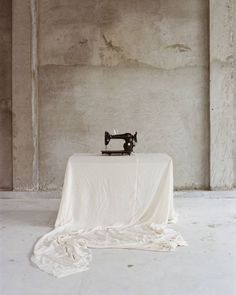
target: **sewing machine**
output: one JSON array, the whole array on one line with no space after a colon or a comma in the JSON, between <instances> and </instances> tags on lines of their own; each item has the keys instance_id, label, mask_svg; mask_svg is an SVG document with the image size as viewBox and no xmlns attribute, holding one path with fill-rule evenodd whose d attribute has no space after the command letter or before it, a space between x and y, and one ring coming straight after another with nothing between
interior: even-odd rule
<instances>
[{"instance_id":1,"label":"sewing machine","mask_svg":"<svg viewBox=\"0 0 236 295\"><path fill-rule=\"evenodd\" d=\"M113 155L130 155L133 151L133 147L135 146L135 142L137 142L137 131L133 136L131 133L127 133L111 135L110 133L106 131L105 134L105 150L101 150L102 154ZM124 150L107 150L107 146L109 143L111 139L123 139L125 142L123 146Z\"/></svg>"}]
</instances>

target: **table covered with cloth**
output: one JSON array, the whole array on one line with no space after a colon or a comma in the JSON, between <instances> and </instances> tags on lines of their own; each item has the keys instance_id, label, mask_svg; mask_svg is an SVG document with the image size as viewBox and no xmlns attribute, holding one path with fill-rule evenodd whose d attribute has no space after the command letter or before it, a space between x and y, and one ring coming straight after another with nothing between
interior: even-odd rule
<instances>
[{"instance_id":1,"label":"table covered with cloth","mask_svg":"<svg viewBox=\"0 0 236 295\"><path fill-rule=\"evenodd\" d=\"M31 260L41 269L55 276L60 277L87 270L92 257L91 248L119 248L138 249L154 251L172 251L178 246L182 246L186 244L181 235L173 229L167 228L167 224L176 221L176 215L173 204L173 169L172 160L167 154L133 154L129 156L106 156L91 154L75 154L68 159L63 188L61 202L54 230L42 237L35 245Z\"/></svg>"}]
</instances>

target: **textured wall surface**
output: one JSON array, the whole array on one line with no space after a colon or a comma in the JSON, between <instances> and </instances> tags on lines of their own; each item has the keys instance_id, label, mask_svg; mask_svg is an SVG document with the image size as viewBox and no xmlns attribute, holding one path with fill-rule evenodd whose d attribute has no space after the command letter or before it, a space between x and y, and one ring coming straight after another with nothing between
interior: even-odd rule
<instances>
[{"instance_id":1,"label":"textured wall surface","mask_svg":"<svg viewBox=\"0 0 236 295\"><path fill-rule=\"evenodd\" d=\"M220 0L210 0L210 82L210 135L210 187L213 189L225 189L233 188L234 180L233 147L234 113L233 115L234 101L234 65L233 60L234 62L233 23L233 4L236 0L228 0L224 1Z\"/></svg>"},{"instance_id":2,"label":"textured wall surface","mask_svg":"<svg viewBox=\"0 0 236 295\"><path fill-rule=\"evenodd\" d=\"M13 116L13 185L15 190L32 190L36 189L34 178L35 171L37 171L34 159L35 152L34 143L34 136L33 131L36 125L33 118L34 114L33 109L33 100L32 83L34 75L32 67L32 23L31 3L34 1L26 0L13 0L13 19L12 24L13 28L12 57L12 94L13 108L12 106Z\"/></svg>"},{"instance_id":3,"label":"textured wall surface","mask_svg":"<svg viewBox=\"0 0 236 295\"><path fill-rule=\"evenodd\" d=\"M136 152L166 152L173 157L175 168L175 188L205 188L209 186L209 115L208 32L208 0L162 0L102 1L88 0L78 1L40 0L39 5L39 171L40 190L56 190L62 186L65 166L68 156L75 152L99 152L103 145L104 130L112 131L114 127L121 131L138 131L139 141Z\"/></svg>"},{"instance_id":4,"label":"textured wall surface","mask_svg":"<svg viewBox=\"0 0 236 295\"><path fill-rule=\"evenodd\" d=\"M234 3L233 12L233 21L234 33L233 37L234 41L234 121L233 140L233 148L234 166L234 186L236 189L236 1L234 0L233 3Z\"/></svg>"},{"instance_id":5,"label":"textured wall surface","mask_svg":"<svg viewBox=\"0 0 236 295\"><path fill-rule=\"evenodd\" d=\"M11 109L11 1L5 0L0 0L0 189L5 190L12 188L12 146Z\"/></svg>"}]
</instances>

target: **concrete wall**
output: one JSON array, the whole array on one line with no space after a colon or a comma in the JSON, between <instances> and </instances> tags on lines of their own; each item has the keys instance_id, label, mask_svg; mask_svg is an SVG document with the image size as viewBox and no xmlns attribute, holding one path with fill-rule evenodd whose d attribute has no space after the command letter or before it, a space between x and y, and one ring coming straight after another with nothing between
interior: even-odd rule
<instances>
[{"instance_id":1,"label":"concrete wall","mask_svg":"<svg viewBox=\"0 0 236 295\"><path fill-rule=\"evenodd\" d=\"M73 152L99 152L103 147L104 130L138 131L139 137L136 152L167 152L173 157L175 168L175 188L180 189L204 188L221 189L231 188L236 170L233 166L232 153L236 157L236 130L233 126L232 71L232 13L234 0L132 0L128 1L102 0L70 0L66 1L54 0L12 0L13 16L12 25L13 47L12 51L13 149L13 190L57 190L61 188L67 159ZM6 179L11 182L10 174Z\"/></svg>"},{"instance_id":2,"label":"concrete wall","mask_svg":"<svg viewBox=\"0 0 236 295\"><path fill-rule=\"evenodd\" d=\"M23 191L26 190L37 190L37 148L35 143L36 139L35 130L37 130L37 118L35 106L35 99L34 82L36 79L35 71L33 71L33 56L37 55L37 51L33 45L33 27L34 19L33 8L32 6L35 1L27 0L13 0L12 15L13 13L12 28L12 71L12 97L13 103L12 108L13 114L13 186L15 190Z\"/></svg>"},{"instance_id":3,"label":"concrete wall","mask_svg":"<svg viewBox=\"0 0 236 295\"><path fill-rule=\"evenodd\" d=\"M206 0L156 1L149 0L121 1L98 1L86 0L82 1L70 0L65 2L56 0L40 0L39 5L39 174L40 190L55 190L61 187L67 158L74 152L99 152L103 145L103 135L105 130L112 131L112 126L120 131L138 131L139 141L136 152L167 152L173 157L175 168L175 188L207 188L209 184L209 123L208 110L209 106L208 65L208 4Z\"/></svg>"},{"instance_id":4,"label":"concrete wall","mask_svg":"<svg viewBox=\"0 0 236 295\"><path fill-rule=\"evenodd\" d=\"M233 26L234 30L233 34L234 50L234 102L233 106L234 112L234 121L233 140L233 151L234 169L234 186L236 189L236 1L234 0L233 19Z\"/></svg>"},{"instance_id":5,"label":"concrete wall","mask_svg":"<svg viewBox=\"0 0 236 295\"><path fill-rule=\"evenodd\" d=\"M210 67L210 136L210 187L214 189L226 189L233 188L234 179L233 146L234 115L233 111L234 103L234 45L233 40L234 34L233 11L235 0L210 0L210 55L210 59L209 61Z\"/></svg>"},{"instance_id":6,"label":"concrete wall","mask_svg":"<svg viewBox=\"0 0 236 295\"><path fill-rule=\"evenodd\" d=\"M12 188L12 139L11 116L11 51L11 1L5 0L0 0L0 190L8 190Z\"/></svg>"}]
</instances>

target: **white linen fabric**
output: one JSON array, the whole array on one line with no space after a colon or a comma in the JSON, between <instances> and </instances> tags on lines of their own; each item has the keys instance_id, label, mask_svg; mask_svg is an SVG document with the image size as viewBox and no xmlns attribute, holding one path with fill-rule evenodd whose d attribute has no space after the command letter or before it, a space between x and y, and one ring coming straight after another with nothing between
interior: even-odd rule
<instances>
[{"instance_id":1,"label":"white linen fabric","mask_svg":"<svg viewBox=\"0 0 236 295\"><path fill-rule=\"evenodd\" d=\"M92 257L90 248L122 248L139 249L155 251L172 251L178 246L186 245L181 235L172 229L166 227L167 223L176 222L176 215L173 204L173 169L172 160L167 154L134 154L130 156L105 156L90 154L74 154L68 161L65 176L60 207L55 225L55 229L44 236L36 243L31 260L41 269L57 277L61 277L87 270Z\"/></svg>"}]
</instances>

